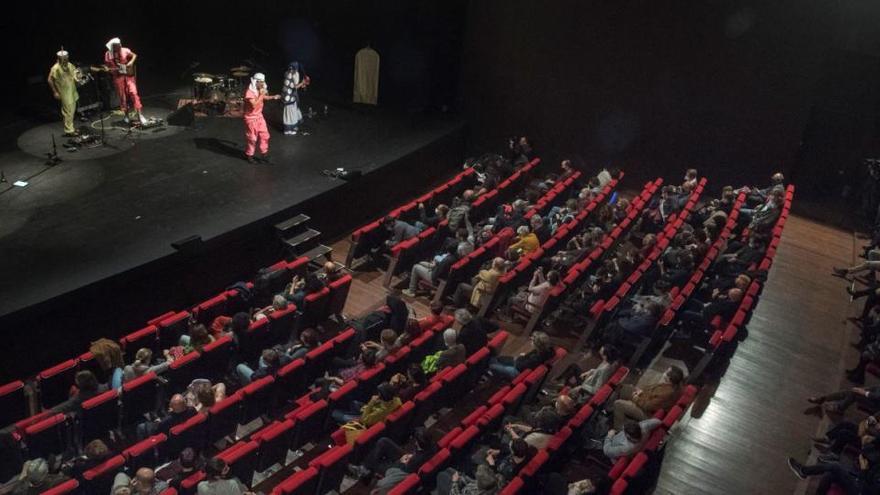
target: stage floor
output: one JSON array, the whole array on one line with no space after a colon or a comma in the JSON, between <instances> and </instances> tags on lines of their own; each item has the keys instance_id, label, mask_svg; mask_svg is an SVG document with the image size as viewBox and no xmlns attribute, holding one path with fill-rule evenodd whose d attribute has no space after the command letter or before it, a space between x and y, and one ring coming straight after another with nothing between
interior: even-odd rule
<instances>
[{"instance_id":1,"label":"stage floor","mask_svg":"<svg viewBox=\"0 0 880 495\"><path fill-rule=\"evenodd\" d=\"M345 184L322 174L322 170L343 167L368 174L461 128L459 120L442 116L410 115L374 109L368 111L330 106L328 117L316 119L310 136L285 136L275 128L271 129L271 164L250 164L243 160L243 123L237 118L197 118L194 126L132 136L114 135L112 152L102 149L65 152L58 137L58 152L64 162L49 168L40 154L40 141L48 152L52 132L60 137L61 125L35 123L23 135L3 136L0 168L8 181L0 186L0 316L174 253L171 242L196 234L206 241L236 228L255 222ZM144 99L150 116L166 117L178 95ZM16 180L27 180L26 188L11 185ZM323 102L313 102L316 109L323 109Z\"/></svg>"}]
</instances>

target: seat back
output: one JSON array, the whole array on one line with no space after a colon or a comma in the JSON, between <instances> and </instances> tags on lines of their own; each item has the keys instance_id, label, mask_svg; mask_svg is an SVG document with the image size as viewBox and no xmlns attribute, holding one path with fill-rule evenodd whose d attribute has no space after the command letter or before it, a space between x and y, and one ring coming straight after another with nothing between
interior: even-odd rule
<instances>
[{"instance_id":1,"label":"seat back","mask_svg":"<svg viewBox=\"0 0 880 495\"><path fill-rule=\"evenodd\" d=\"M28 415L28 405L24 390L24 382L18 380L6 384L0 387L0 429L27 417Z\"/></svg>"},{"instance_id":2,"label":"seat back","mask_svg":"<svg viewBox=\"0 0 880 495\"><path fill-rule=\"evenodd\" d=\"M129 381L123 384L121 397L122 405L122 424L126 426L136 424L144 420L144 414L157 410L158 404L159 380L154 372L150 372L142 376Z\"/></svg>"},{"instance_id":3,"label":"seat back","mask_svg":"<svg viewBox=\"0 0 880 495\"><path fill-rule=\"evenodd\" d=\"M149 325L136 331L124 336L119 341L125 355L125 362L131 362L135 359L135 355L140 348L147 348L153 351L153 355L158 355L159 351L158 328L154 325Z\"/></svg>"},{"instance_id":4,"label":"seat back","mask_svg":"<svg viewBox=\"0 0 880 495\"><path fill-rule=\"evenodd\" d=\"M328 304L327 313L330 315L341 315L345 305L352 281L351 275L347 274L337 280L330 283L328 287L330 291L330 298Z\"/></svg>"},{"instance_id":5,"label":"seat back","mask_svg":"<svg viewBox=\"0 0 880 495\"><path fill-rule=\"evenodd\" d=\"M62 402L68 398L71 387L74 385L74 379L77 368L76 360L70 359L50 368L41 371L37 376L37 380L40 392L40 400L42 407L48 409Z\"/></svg>"},{"instance_id":6,"label":"seat back","mask_svg":"<svg viewBox=\"0 0 880 495\"><path fill-rule=\"evenodd\" d=\"M190 313L186 311L182 311L169 316L158 322L157 326L159 331L159 343L160 349L167 349L178 344L181 336L185 334L189 325Z\"/></svg>"},{"instance_id":7,"label":"seat back","mask_svg":"<svg viewBox=\"0 0 880 495\"><path fill-rule=\"evenodd\" d=\"M200 354L194 351L187 354L180 358L174 360L164 374L163 377L167 382L167 389L174 391L182 391L189 385L192 380L198 377Z\"/></svg>"},{"instance_id":8,"label":"seat back","mask_svg":"<svg viewBox=\"0 0 880 495\"><path fill-rule=\"evenodd\" d=\"M313 327L317 324L324 321L329 315L328 311L330 299L330 289L325 287L319 291L309 294L303 300L302 314L298 324L299 328L304 328Z\"/></svg>"},{"instance_id":9,"label":"seat back","mask_svg":"<svg viewBox=\"0 0 880 495\"><path fill-rule=\"evenodd\" d=\"M291 340L292 334L295 328L295 322L297 315L297 307L291 302L285 309L273 311L272 313L269 313L269 333L268 337L269 343L273 345L286 343Z\"/></svg>"},{"instance_id":10,"label":"seat back","mask_svg":"<svg viewBox=\"0 0 880 495\"><path fill-rule=\"evenodd\" d=\"M183 449L187 447L191 447L197 452L201 452L207 443L208 423L208 418L206 414L202 413L195 415L187 420L171 428L168 435L168 440L164 445L162 450L164 458L176 458Z\"/></svg>"},{"instance_id":11,"label":"seat back","mask_svg":"<svg viewBox=\"0 0 880 495\"><path fill-rule=\"evenodd\" d=\"M259 443L260 447L256 470L261 472L276 464L284 465L292 439L292 435L294 431L294 421L290 419L286 419L283 421L273 423L255 433L251 438Z\"/></svg>"},{"instance_id":12,"label":"seat back","mask_svg":"<svg viewBox=\"0 0 880 495\"><path fill-rule=\"evenodd\" d=\"M318 482L319 480L318 469L314 467L307 467L307 468L294 473L283 481L272 490L272 495L311 495L317 493Z\"/></svg>"},{"instance_id":13,"label":"seat back","mask_svg":"<svg viewBox=\"0 0 880 495\"><path fill-rule=\"evenodd\" d=\"M226 311L227 295L225 292L205 301L192 308L192 312L194 317L198 322L208 326L219 316L224 315Z\"/></svg>"},{"instance_id":14,"label":"seat back","mask_svg":"<svg viewBox=\"0 0 880 495\"><path fill-rule=\"evenodd\" d=\"M115 475L122 469L125 463L125 458L121 455L116 455L103 463L91 469L84 471L82 475L82 485L84 493L93 494L104 494L110 492Z\"/></svg>"},{"instance_id":15,"label":"seat back","mask_svg":"<svg viewBox=\"0 0 880 495\"><path fill-rule=\"evenodd\" d=\"M342 445L330 449L311 461L308 466L317 468L319 474L318 487L315 493L326 493L333 490L338 491L342 480L346 472L349 458L352 452L352 447L349 445Z\"/></svg>"},{"instance_id":16,"label":"seat back","mask_svg":"<svg viewBox=\"0 0 880 495\"><path fill-rule=\"evenodd\" d=\"M116 430L119 426L120 414L118 390L113 389L103 393L83 402L80 417L80 421L82 436L82 440L84 444L92 440L105 437L110 430Z\"/></svg>"},{"instance_id":17,"label":"seat back","mask_svg":"<svg viewBox=\"0 0 880 495\"><path fill-rule=\"evenodd\" d=\"M234 350L234 343L231 336L225 335L206 345L202 348L201 355L197 368L198 370L198 376L207 378L212 380L221 378L226 372L232 357Z\"/></svg>"},{"instance_id":18,"label":"seat back","mask_svg":"<svg viewBox=\"0 0 880 495\"><path fill-rule=\"evenodd\" d=\"M167 435L160 433L143 440L129 447L122 452L128 472L135 473L140 467L154 467L158 465L160 458L159 453L162 448L168 439Z\"/></svg>"},{"instance_id":19,"label":"seat back","mask_svg":"<svg viewBox=\"0 0 880 495\"><path fill-rule=\"evenodd\" d=\"M243 483L247 486L251 486L253 482L253 476L256 469L259 450L259 444L255 441L250 441L237 443L215 456L225 461L229 467L231 476L237 477Z\"/></svg>"},{"instance_id":20,"label":"seat back","mask_svg":"<svg viewBox=\"0 0 880 495\"><path fill-rule=\"evenodd\" d=\"M208 442L212 444L227 436L235 433L241 416L243 400L240 394L236 393L218 402L210 408L208 420L209 425L208 430Z\"/></svg>"},{"instance_id":21,"label":"seat back","mask_svg":"<svg viewBox=\"0 0 880 495\"><path fill-rule=\"evenodd\" d=\"M242 388L239 392L243 398L241 424L246 424L262 415L268 415L273 411L275 406L273 402L275 397L276 381L273 376L266 376L255 381Z\"/></svg>"},{"instance_id":22,"label":"seat back","mask_svg":"<svg viewBox=\"0 0 880 495\"><path fill-rule=\"evenodd\" d=\"M60 413L48 417L25 428L24 438L27 446L28 454L31 459L38 457L46 458L54 454L60 454L65 450L67 443L69 422L64 414Z\"/></svg>"}]
</instances>

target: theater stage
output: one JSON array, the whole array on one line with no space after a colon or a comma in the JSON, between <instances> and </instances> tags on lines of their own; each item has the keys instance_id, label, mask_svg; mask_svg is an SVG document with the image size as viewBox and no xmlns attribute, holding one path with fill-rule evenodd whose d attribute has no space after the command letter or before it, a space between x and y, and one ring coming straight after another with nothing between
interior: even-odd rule
<instances>
[{"instance_id":1,"label":"theater stage","mask_svg":"<svg viewBox=\"0 0 880 495\"><path fill-rule=\"evenodd\" d=\"M271 118L271 164L250 164L243 160L243 126L240 120L220 117L198 118L192 126L110 138L113 148L67 152L57 143L62 162L52 168L43 164L53 130L60 137L60 123L32 123L25 132L5 137L0 167L8 181L0 184L0 322L5 329L52 331L52 327L123 326L149 317L156 309L172 309L252 274L255 268L282 255L271 225L300 212L313 217L312 226L324 233L324 243L420 191L408 188L410 182L424 188L426 181L452 171L463 158L463 126L457 119L442 116L336 106L310 124L311 136L283 136ZM171 112L179 94L146 99L148 115L162 117ZM205 241L198 254L177 254L171 242L196 234ZM363 177L349 183L326 176L321 171L339 167L363 171ZM103 328L98 334L115 335L131 328ZM323 111L324 102L306 100L305 105ZM30 182L25 188L11 184L20 179Z\"/></svg>"}]
</instances>

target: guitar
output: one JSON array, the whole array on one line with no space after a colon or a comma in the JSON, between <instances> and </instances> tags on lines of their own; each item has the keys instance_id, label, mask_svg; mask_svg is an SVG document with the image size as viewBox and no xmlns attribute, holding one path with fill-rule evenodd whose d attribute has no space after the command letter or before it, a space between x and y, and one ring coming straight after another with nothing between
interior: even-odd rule
<instances>
[{"instance_id":1,"label":"guitar","mask_svg":"<svg viewBox=\"0 0 880 495\"><path fill-rule=\"evenodd\" d=\"M134 77L136 76L136 64L132 64L132 66L128 67L123 64L121 64L116 67L112 67L107 65L95 66L90 66L90 71L94 73L97 72L104 72L116 75L126 75Z\"/></svg>"}]
</instances>

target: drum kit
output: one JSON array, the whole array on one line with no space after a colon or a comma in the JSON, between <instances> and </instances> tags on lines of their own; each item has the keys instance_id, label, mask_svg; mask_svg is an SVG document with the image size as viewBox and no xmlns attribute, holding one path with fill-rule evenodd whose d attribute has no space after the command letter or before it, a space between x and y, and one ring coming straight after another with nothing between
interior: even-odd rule
<instances>
[{"instance_id":1,"label":"drum kit","mask_svg":"<svg viewBox=\"0 0 880 495\"><path fill-rule=\"evenodd\" d=\"M252 68L245 66L237 66L229 69L229 75L204 73L193 73L193 96L197 102L196 104L204 109L205 113L209 115L222 115L229 112L241 111L243 104L243 91L246 86L246 81L252 73Z\"/></svg>"}]
</instances>

